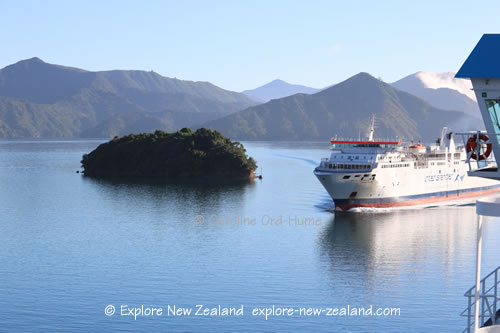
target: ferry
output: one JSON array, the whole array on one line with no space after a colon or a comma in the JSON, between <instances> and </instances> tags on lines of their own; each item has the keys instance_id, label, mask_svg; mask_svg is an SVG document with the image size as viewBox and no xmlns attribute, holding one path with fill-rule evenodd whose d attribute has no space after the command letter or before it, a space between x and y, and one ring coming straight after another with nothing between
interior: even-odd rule
<instances>
[{"instance_id":1,"label":"ferry","mask_svg":"<svg viewBox=\"0 0 500 333\"><path fill-rule=\"evenodd\" d=\"M445 127L436 143L425 147L421 142L404 144L401 140L373 140L375 118L372 119L367 140L351 140L331 139L331 154L329 158L323 158L313 172L334 201L336 210L345 211L360 207L381 208L415 206L431 206L448 201L460 201L464 199L489 195L500 191L500 182L496 180L469 176L468 172L480 167L484 169L491 154L491 143L486 135L479 133L470 136L465 146L455 146L453 133L447 133ZM477 160L475 167L471 160Z\"/></svg>"}]
</instances>

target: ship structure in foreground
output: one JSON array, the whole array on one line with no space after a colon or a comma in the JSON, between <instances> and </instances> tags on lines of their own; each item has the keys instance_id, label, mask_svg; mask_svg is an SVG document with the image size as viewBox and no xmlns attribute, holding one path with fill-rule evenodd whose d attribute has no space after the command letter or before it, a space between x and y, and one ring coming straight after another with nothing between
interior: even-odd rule
<instances>
[{"instance_id":1,"label":"ship structure in foreground","mask_svg":"<svg viewBox=\"0 0 500 333\"><path fill-rule=\"evenodd\" d=\"M484 34L456 75L455 78L470 79L471 81L485 127L486 131L476 133L476 137L489 138L489 149L493 151L497 162L497 166L486 166L468 172L468 176L475 176L475 179L493 179L500 180L500 171L497 167L500 162L500 63L497 58L500 51L500 34ZM500 333L500 311L499 307L500 293L500 266L481 279L481 275L483 224L483 217L488 217L488 223L499 221L500 213L500 196L477 200L476 204L477 222L476 273L476 284L465 293L468 305L461 315L467 318L467 325L463 332L486 333ZM498 245L498 241L488 245Z\"/></svg>"},{"instance_id":2,"label":"ship structure in foreground","mask_svg":"<svg viewBox=\"0 0 500 333\"><path fill-rule=\"evenodd\" d=\"M345 211L353 208L362 207L380 208L414 206L430 206L445 202L460 201L464 199L488 195L500 191L500 183L496 180L468 176L468 172L480 168L486 168L491 162L491 143L486 135L479 133L471 133L465 145L456 146L453 133L446 134L446 128L441 132L441 137L436 144L425 146L420 143L403 144L400 140L374 140L374 118L372 118L369 134L367 140L349 140L331 139L331 154L329 158L323 158L314 173L332 198L335 204L335 209Z\"/></svg>"}]
</instances>

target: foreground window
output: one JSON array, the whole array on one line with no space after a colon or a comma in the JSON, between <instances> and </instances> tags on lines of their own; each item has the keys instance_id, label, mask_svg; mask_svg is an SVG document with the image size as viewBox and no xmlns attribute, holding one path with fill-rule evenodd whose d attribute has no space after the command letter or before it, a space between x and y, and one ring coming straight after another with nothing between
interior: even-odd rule
<instances>
[{"instance_id":1,"label":"foreground window","mask_svg":"<svg viewBox=\"0 0 500 333\"><path fill-rule=\"evenodd\" d=\"M496 136L497 134L497 139L500 144L500 100L488 100L487 103L489 113ZM489 139L493 140L493 137Z\"/></svg>"}]
</instances>

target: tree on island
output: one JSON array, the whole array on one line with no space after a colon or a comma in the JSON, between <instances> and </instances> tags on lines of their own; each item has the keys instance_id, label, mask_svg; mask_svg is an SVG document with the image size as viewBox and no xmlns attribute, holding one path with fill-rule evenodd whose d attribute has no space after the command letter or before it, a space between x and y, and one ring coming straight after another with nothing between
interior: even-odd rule
<instances>
[{"instance_id":1,"label":"tree on island","mask_svg":"<svg viewBox=\"0 0 500 333\"><path fill-rule=\"evenodd\" d=\"M204 128L200 128L194 132L188 128L184 128L179 131L171 133L167 133L159 130L153 133L132 134L122 137L116 137L106 143L99 145L95 150L88 154L84 154L81 162L86 176L147 176L171 178L192 177L210 177L243 178L253 177L253 173L257 167L256 161L252 158L247 156L244 146L239 142L233 142L217 131Z\"/></svg>"}]
</instances>

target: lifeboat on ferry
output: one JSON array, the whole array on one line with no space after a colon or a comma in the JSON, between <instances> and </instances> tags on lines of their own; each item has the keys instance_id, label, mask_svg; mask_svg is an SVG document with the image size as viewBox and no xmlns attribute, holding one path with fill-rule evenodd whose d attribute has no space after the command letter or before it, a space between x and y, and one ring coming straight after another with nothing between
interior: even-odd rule
<instances>
[{"instance_id":1,"label":"lifeboat on ferry","mask_svg":"<svg viewBox=\"0 0 500 333\"><path fill-rule=\"evenodd\" d=\"M425 153L427 149L426 146L422 145L419 141L419 143L412 145L409 146L410 151L418 153Z\"/></svg>"}]
</instances>

